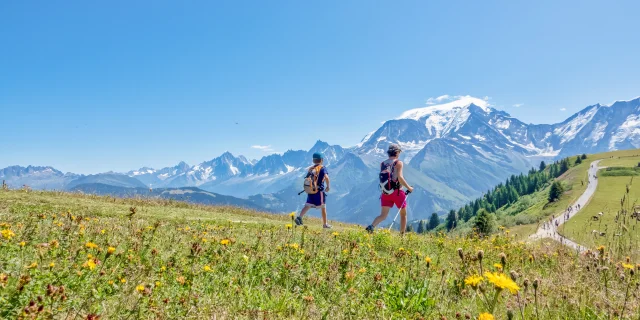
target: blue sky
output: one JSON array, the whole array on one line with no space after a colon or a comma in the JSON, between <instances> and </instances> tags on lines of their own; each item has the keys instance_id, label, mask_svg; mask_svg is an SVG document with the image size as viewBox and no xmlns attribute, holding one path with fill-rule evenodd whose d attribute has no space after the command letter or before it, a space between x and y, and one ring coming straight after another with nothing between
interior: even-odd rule
<instances>
[{"instance_id":1,"label":"blue sky","mask_svg":"<svg viewBox=\"0 0 640 320\"><path fill-rule=\"evenodd\" d=\"M187 1L73 1L55 2L1 1L0 6L0 153L0 168L16 164L51 165L63 171L86 173L129 170L143 166L164 167L184 160L193 165L227 151L257 159L269 151L251 148L258 144L274 151L310 148L317 139L346 146L354 145L383 121L399 115L404 110L424 106L428 98L444 95L490 96L493 105L528 123L556 123L588 105L630 99L640 95L640 36L636 13L640 11L639 1Z\"/></svg>"}]
</instances>

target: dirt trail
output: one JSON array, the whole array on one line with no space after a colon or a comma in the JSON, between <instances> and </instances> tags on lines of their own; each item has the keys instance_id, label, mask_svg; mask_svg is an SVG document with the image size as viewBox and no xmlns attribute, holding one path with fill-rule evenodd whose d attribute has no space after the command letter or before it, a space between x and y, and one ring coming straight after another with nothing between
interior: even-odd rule
<instances>
[{"instance_id":1,"label":"dirt trail","mask_svg":"<svg viewBox=\"0 0 640 320\"><path fill-rule=\"evenodd\" d=\"M588 171L588 185L586 190L574 204L560 215L552 220L544 221L543 224L536 233L530 236L531 241L546 238L551 238L563 244L573 248L580 252L584 252L589 249L564 237L557 232L558 227L576 215L581 210L583 210L596 191L598 182L597 175L598 170L605 168L597 166L601 160L597 160L592 163Z\"/></svg>"}]
</instances>

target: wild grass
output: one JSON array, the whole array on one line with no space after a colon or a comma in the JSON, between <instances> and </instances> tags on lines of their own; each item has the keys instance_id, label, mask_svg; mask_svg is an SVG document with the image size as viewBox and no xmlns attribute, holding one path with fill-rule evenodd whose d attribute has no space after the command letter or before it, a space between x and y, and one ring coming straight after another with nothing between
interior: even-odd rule
<instances>
[{"instance_id":1,"label":"wild grass","mask_svg":"<svg viewBox=\"0 0 640 320\"><path fill-rule=\"evenodd\" d=\"M605 245L612 248L618 248L620 252L616 258L622 258L627 255L636 258L640 258L640 220L636 214L634 217L634 211L640 211L640 207L634 210L634 205L640 205L640 180L631 176L613 176L599 175L597 190L589 204L570 220L560 229L560 234L588 247L595 247L601 245Z\"/></svg>"},{"instance_id":2,"label":"wild grass","mask_svg":"<svg viewBox=\"0 0 640 320\"><path fill-rule=\"evenodd\" d=\"M635 149L631 150L623 150L591 155L580 164L572 167L562 176L558 178L565 188L565 192L558 201L549 203L547 199L550 186L529 196L523 196L515 203L500 209L496 212L497 224L512 229L519 239L525 239L537 231L540 221L546 221L549 217L560 215L583 194L587 187L589 166L596 160L602 160L598 166L617 167L629 167L622 171L606 174L603 169L599 174L604 176L611 175L629 175L627 170L634 170L640 161L640 150ZM585 229L585 233L593 231ZM625 183L619 187L624 188ZM615 197L621 197L620 193Z\"/></svg>"},{"instance_id":3,"label":"wild grass","mask_svg":"<svg viewBox=\"0 0 640 320\"><path fill-rule=\"evenodd\" d=\"M344 225L333 231L322 231L317 220L307 219L308 227L294 228L290 217L269 215L237 209L199 206L162 201L130 200L47 192L0 191L0 318L47 319L169 319L342 318L387 319L397 318L436 319L478 318L487 319L638 319L638 270L634 262L607 259L608 248L602 248L598 254L580 255L554 242L543 241L531 245L516 241L507 229L489 238L451 237L441 234L399 236L388 232L365 233L360 227Z\"/></svg>"}]
</instances>

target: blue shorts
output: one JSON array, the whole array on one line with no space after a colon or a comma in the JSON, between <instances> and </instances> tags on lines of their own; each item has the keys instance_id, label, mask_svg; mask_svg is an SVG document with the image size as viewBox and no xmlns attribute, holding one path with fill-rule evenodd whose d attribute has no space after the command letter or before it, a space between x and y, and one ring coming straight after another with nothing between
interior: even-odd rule
<instances>
[{"instance_id":1,"label":"blue shorts","mask_svg":"<svg viewBox=\"0 0 640 320\"><path fill-rule=\"evenodd\" d=\"M318 208L325 208L326 206L326 194L322 191L312 195L308 195L307 200L305 207Z\"/></svg>"}]
</instances>

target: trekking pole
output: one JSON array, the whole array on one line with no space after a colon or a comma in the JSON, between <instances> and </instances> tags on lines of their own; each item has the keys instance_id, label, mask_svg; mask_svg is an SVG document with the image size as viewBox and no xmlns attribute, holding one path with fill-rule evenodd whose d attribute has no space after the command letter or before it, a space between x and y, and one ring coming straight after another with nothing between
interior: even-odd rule
<instances>
[{"instance_id":1,"label":"trekking pole","mask_svg":"<svg viewBox=\"0 0 640 320\"><path fill-rule=\"evenodd\" d=\"M389 226L389 230L390 232L392 228L396 221L396 220L402 209L403 208L399 208L399 209L390 227ZM412 192L406 191L405 190L405 194L408 195ZM403 205L403 207L405 203L406 205L406 198L405 201Z\"/></svg>"}]
</instances>

